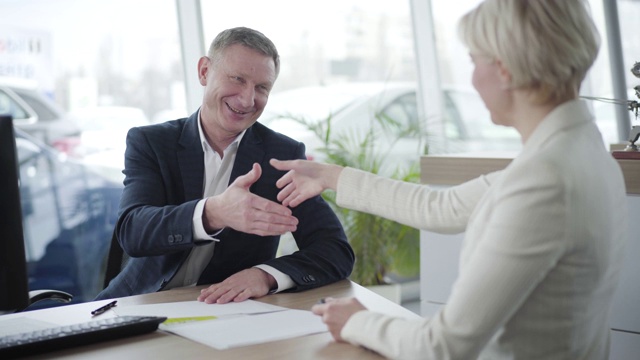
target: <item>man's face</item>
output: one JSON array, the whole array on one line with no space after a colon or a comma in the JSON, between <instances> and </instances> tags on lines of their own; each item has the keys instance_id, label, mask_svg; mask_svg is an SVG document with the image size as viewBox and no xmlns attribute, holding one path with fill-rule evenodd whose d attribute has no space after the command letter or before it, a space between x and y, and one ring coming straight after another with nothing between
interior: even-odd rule
<instances>
[{"instance_id":1,"label":"man's face","mask_svg":"<svg viewBox=\"0 0 640 360\"><path fill-rule=\"evenodd\" d=\"M225 49L218 62L208 58L202 58L198 65L200 83L205 87L204 96L204 102L201 110L202 124L207 134L217 140L227 139L235 136L255 123L263 111L267 103L268 96L276 79L275 65L272 58L242 45L236 44Z\"/></svg>"}]
</instances>

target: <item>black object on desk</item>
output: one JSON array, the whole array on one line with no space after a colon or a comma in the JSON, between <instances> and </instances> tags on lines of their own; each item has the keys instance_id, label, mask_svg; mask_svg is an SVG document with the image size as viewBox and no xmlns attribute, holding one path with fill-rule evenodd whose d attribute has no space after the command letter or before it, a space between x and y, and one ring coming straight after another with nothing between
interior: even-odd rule
<instances>
[{"instance_id":1,"label":"black object on desk","mask_svg":"<svg viewBox=\"0 0 640 360\"><path fill-rule=\"evenodd\" d=\"M74 347L143 334L157 330L159 324L166 320L166 317L146 316L121 316L112 318L90 321L72 325L68 325L7 336L0 338L0 358L4 359L28 356Z\"/></svg>"},{"instance_id":2,"label":"black object on desk","mask_svg":"<svg viewBox=\"0 0 640 360\"><path fill-rule=\"evenodd\" d=\"M99 315L116 306L117 301L115 300L114 300L103 306L95 310L91 311L91 315L95 316Z\"/></svg>"}]
</instances>

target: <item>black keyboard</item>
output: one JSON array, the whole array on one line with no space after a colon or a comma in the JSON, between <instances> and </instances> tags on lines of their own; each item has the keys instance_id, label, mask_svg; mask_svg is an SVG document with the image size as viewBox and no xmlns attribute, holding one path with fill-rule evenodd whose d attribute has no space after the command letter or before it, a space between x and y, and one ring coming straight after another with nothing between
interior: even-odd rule
<instances>
[{"instance_id":1,"label":"black keyboard","mask_svg":"<svg viewBox=\"0 0 640 360\"><path fill-rule=\"evenodd\" d=\"M117 317L96 320L70 325L61 326L18 334L7 336L0 339L0 358L30 356L68 348L147 333L157 330L159 324L166 320L166 317L144 316L121 316Z\"/></svg>"}]
</instances>

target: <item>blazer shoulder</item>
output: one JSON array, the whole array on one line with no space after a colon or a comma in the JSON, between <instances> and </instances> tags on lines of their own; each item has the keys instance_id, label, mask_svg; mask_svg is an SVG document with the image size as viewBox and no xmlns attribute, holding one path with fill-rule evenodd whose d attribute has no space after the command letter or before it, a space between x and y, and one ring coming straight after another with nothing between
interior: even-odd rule
<instances>
[{"instance_id":1,"label":"blazer shoulder","mask_svg":"<svg viewBox=\"0 0 640 360\"><path fill-rule=\"evenodd\" d=\"M279 143L283 145L295 146L296 147L300 146L302 143L285 135L275 131L269 128L260 122L256 122L252 127L252 129L259 138L263 141L267 143Z\"/></svg>"},{"instance_id":2,"label":"blazer shoulder","mask_svg":"<svg viewBox=\"0 0 640 360\"><path fill-rule=\"evenodd\" d=\"M179 142L187 125L187 119L179 119L156 124L145 125L131 128L128 133L128 137L137 141L141 141L143 138L152 144L163 144L165 145Z\"/></svg>"}]
</instances>

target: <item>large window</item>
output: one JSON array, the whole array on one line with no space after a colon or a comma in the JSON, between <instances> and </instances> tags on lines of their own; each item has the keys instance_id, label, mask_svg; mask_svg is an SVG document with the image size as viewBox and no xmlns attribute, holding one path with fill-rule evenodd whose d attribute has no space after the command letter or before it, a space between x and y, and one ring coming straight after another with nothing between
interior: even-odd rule
<instances>
[{"instance_id":1,"label":"large window","mask_svg":"<svg viewBox=\"0 0 640 360\"><path fill-rule=\"evenodd\" d=\"M186 114L183 75L175 0L55 0L1 0L0 6L0 111L16 116L21 182L21 197L31 289L54 288L72 293L76 302L92 300L102 287L102 271L115 221L122 185L121 174L125 133L130 126L171 119ZM102 126L104 130L98 138L87 138L94 128ZM99 148L100 152L89 153L99 144L117 145L117 149ZM53 151L52 145L64 152Z\"/></svg>"},{"instance_id":2,"label":"large window","mask_svg":"<svg viewBox=\"0 0 640 360\"><path fill-rule=\"evenodd\" d=\"M443 87L451 87L467 89L471 88L471 77L472 67L467 51L458 39L456 29L458 20L462 15L481 2L480 0L462 0L454 2L443 0L431 0L432 9L434 16L433 24L436 37L436 46L438 58L439 73ZM602 43L598 57L581 90L581 95L609 99L614 98L613 83L610 67L612 62L608 51L610 45L607 40L607 27L605 23L605 11L602 0L591 0L590 4L594 19L601 35ZM635 62L640 60L640 43L636 38L637 20L640 16L640 2L631 0L619 0L617 2L621 39L624 74L627 90L627 97L623 99L616 99L622 102L626 100L639 100L634 93L633 87L640 84L640 80L634 77L629 71ZM616 117L616 107L624 106L605 101L588 100L596 117L597 122L603 135L603 139L607 144L618 143L619 139ZM498 139L518 137L514 130L502 131ZM474 123L473 127L492 126L486 112L484 121ZM630 111L625 114L631 118L634 123L638 122ZM461 107L465 107L466 102L462 102ZM455 152L459 149L448 149Z\"/></svg>"},{"instance_id":3,"label":"large window","mask_svg":"<svg viewBox=\"0 0 640 360\"><path fill-rule=\"evenodd\" d=\"M211 0L201 0L202 17L207 48L215 36L223 29L239 26L247 26L263 32L275 43L281 55L281 72L274 91L279 91L304 86L330 84L338 82L387 81L416 80L416 72L411 22L408 1L399 1L392 4L383 0L364 1L358 0L330 0L319 2L288 0L269 1L245 0L226 2Z\"/></svg>"}]
</instances>

